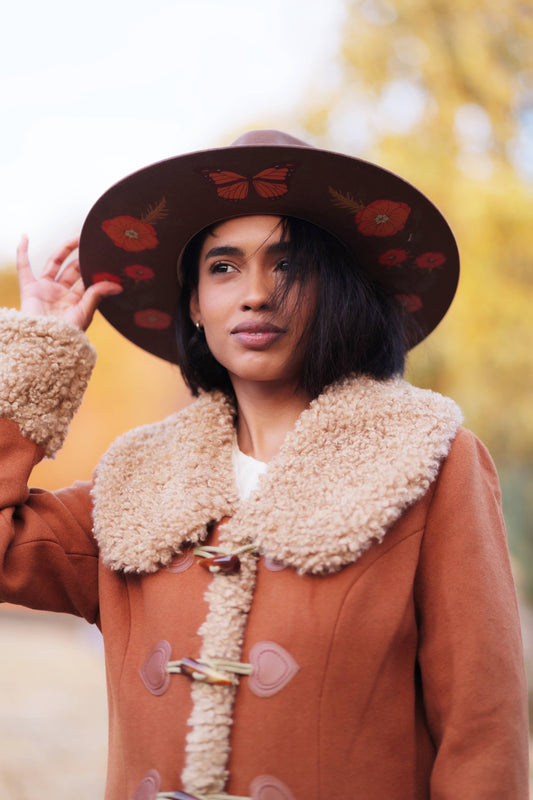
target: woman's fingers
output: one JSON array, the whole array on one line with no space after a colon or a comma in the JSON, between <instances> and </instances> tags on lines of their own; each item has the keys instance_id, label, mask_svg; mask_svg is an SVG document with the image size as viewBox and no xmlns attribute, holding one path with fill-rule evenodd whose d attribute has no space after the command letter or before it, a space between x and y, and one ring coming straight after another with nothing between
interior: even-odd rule
<instances>
[{"instance_id":1,"label":"woman's fingers","mask_svg":"<svg viewBox=\"0 0 533 800\"><path fill-rule=\"evenodd\" d=\"M77 248L79 241L77 236L64 244L48 259L40 277L55 280L59 274L62 285L69 287L79 278L79 263L77 259L64 266L66 259ZM28 237L23 234L17 248L16 263L20 287L26 286L36 280L31 267L28 254Z\"/></svg>"},{"instance_id":2,"label":"woman's fingers","mask_svg":"<svg viewBox=\"0 0 533 800\"><path fill-rule=\"evenodd\" d=\"M75 237L64 244L55 252L51 256L46 263L42 273L42 277L46 277L51 279L55 279L62 269L67 258L73 251L77 249L79 242L79 237Z\"/></svg>"},{"instance_id":3,"label":"woman's fingers","mask_svg":"<svg viewBox=\"0 0 533 800\"><path fill-rule=\"evenodd\" d=\"M69 257L78 246L78 237L71 239L56 251L48 260L40 277L36 279L31 268L28 255L28 238L23 235L17 249L17 268L21 293L21 310L31 314L56 316L84 330L89 326L100 300L104 297L119 294L123 288L112 281L101 281L86 288L81 277L78 258L74 258L67 263Z\"/></svg>"},{"instance_id":4,"label":"woman's fingers","mask_svg":"<svg viewBox=\"0 0 533 800\"><path fill-rule=\"evenodd\" d=\"M16 255L16 265L19 285L22 292L23 287L35 280L30 264L28 254L28 237L23 234L17 248Z\"/></svg>"},{"instance_id":5,"label":"woman's fingers","mask_svg":"<svg viewBox=\"0 0 533 800\"><path fill-rule=\"evenodd\" d=\"M85 291L85 287L82 278L78 275L77 279L72 283L69 290L80 297L82 297Z\"/></svg>"},{"instance_id":6,"label":"woman's fingers","mask_svg":"<svg viewBox=\"0 0 533 800\"><path fill-rule=\"evenodd\" d=\"M68 258L78 246L78 237L71 239L56 251L48 260L40 277L36 278L31 268L28 255L28 237L23 235L17 249L17 267L21 298L21 310L31 314L55 316L83 329L88 327L100 300L104 297L120 293L123 287L109 281L101 281L85 289L80 273L79 262L76 257L67 262Z\"/></svg>"},{"instance_id":7,"label":"woman's fingers","mask_svg":"<svg viewBox=\"0 0 533 800\"><path fill-rule=\"evenodd\" d=\"M67 288L72 288L80 279L80 273L79 262L76 258L67 264L56 279L56 281Z\"/></svg>"},{"instance_id":8,"label":"woman's fingers","mask_svg":"<svg viewBox=\"0 0 533 800\"><path fill-rule=\"evenodd\" d=\"M122 293L122 288L118 284L108 281L103 281L92 285L85 291L81 278L73 286L71 291L79 292L81 296L77 305L77 309L79 316L76 322L81 329L86 330L90 324L100 300L104 297Z\"/></svg>"}]
</instances>

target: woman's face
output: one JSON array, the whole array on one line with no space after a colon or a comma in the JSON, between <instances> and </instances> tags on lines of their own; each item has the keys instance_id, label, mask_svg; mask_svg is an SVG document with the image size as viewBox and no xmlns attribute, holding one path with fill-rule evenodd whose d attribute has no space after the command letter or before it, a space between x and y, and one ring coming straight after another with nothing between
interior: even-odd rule
<instances>
[{"instance_id":1,"label":"woman's face","mask_svg":"<svg viewBox=\"0 0 533 800\"><path fill-rule=\"evenodd\" d=\"M243 382L298 384L306 343L304 334L316 310L317 282L311 280L297 306L299 285L292 286L282 310L273 300L273 294L287 267L288 239L284 237L281 217L259 215L237 218L218 224L206 237L200 253L198 289L191 296L190 312L193 323L201 323L211 354L227 369L236 392Z\"/></svg>"}]
</instances>

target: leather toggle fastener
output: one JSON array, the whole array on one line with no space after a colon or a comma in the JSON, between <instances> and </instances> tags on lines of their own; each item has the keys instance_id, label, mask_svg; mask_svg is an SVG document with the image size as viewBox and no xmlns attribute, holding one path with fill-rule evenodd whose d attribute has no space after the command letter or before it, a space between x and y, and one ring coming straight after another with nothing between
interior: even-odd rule
<instances>
[{"instance_id":1,"label":"leather toggle fastener","mask_svg":"<svg viewBox=\"0 0 533 800\"><path fill-rule=\"evenodd\" d=\"M236 675L247 675L251 674L253 668L251 664L219 660L210 662L203 661L187 658L183 658L179 661L169 661L166 668L168 673L176 673L186 675L192 679L214 685L234 685L236 681L232 675L226 673L233 673Z\"/></svg>"},{"instance_id":2,"label":"leather toggle fastener","mask_svg":"<svg viewBox=\"0 0 533 800\"><path fill-rule=\"evenodd\" d=\"M194 548L193 553L202 559L198 564L213 573L220 573L226 575L233 575L240 572L241 564L240 557L248 553L259 554L255 545L248 544L243 546L232 552L227 552L221 548L210 546L201 546Z\"/></svg>"},{"instance_id":3,"label":"leather toggle fastener","mask_svg":"<svg viewBox=\"0 0 533 800\"><path fill-rule=\"evenodd\" d=\"M254 694L260 697L270 697L282 690L301 669L290 653L277 643L269 641L257 642L250 651L248 663L217 659L194 659L186 657L179 660L170 660L172 646L166 639L157 642L139 670L140 677L146 688L155 696L161 696L168 690L172 674L182 674L192 679L215 685L238 685L239 676L249 676L248 688Z\"/></svg>"},{"instance_id":4,"label":"leather toggle fastener","mask_svg":"<svg viewBox=\"0 0 533 800\"><path fill-rule=\"evenodd\" d=\"M193 680L197 680L216 685L237 685L238 681L237 676L248 676L252 674L253 668L252 664L219 659L204 660L185 657L179 660L170 660L172 645L165 639L157 642L139 670L140 677L146 688L155 696L162 696L170 686L171 674L182 674Z\"/></svg>"},{"instance_id":5,"label":"leather toggle fastener","mask_svg":"<svg viewBox=\"0 0 533 800\"><path fill-rule=\"evenodd\" d=\"M219 572L226 574L235 574L240 572L241 565L239 557L234 554L229 554L225 555L218 555L213 557L205 558L199 562L200 566L214 573Z\"/></svg>"}]
</instances>

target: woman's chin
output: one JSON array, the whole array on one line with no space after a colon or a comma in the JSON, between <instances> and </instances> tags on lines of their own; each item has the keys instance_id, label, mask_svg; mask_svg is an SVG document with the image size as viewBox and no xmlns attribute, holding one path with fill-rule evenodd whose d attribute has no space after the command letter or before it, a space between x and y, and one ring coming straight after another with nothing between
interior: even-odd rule
<instances>
[{"instance_id":1,"label":"woman's chin","mask_svg":"<svg viewBox=\"0 0 533 800\"><path fill-rule=\"evenodd\" d=\"M236 371L228 370L231 381L236 392L240 389L246 386L255 386L269 391L276 387L286 387L298 385L298 375L284 370L268 369L263 364L263 367L243 369Z\"/></svg>"}]
</instances>

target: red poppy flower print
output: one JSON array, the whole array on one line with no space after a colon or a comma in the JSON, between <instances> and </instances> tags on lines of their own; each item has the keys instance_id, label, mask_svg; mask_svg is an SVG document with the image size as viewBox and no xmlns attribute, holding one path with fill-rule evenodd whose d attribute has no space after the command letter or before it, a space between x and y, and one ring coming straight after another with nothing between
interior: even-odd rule
<instances>
[{"instance_id":1,"label":"red poppy flower print","mask_svg":"<svg viewBox=\"0 0 533 800\"><path fill-rule=\"evenodd\" d=\"M366 236L374 236L383 237L390 236L397 233L404 228L411 209L406 203L387 200L378 200L373 202L356 213L356 224L360 233Z\"/></svg>"},{"instance_id":2,"label":"red poppy flower print","mask_svg":"<svg viewBox=\"0 0 533 800\"><path fill-rule=\"evenodd\" d=\"M129 265L124 268L124 272L127 277L139 281L145 281L153 279L155 276L154 270L149 267L137 264L133 265Z\"/></svg>"},{"instance_id":3,"label":"red poppy flower print","mask_svg":"<svg viewBox=\"0 0 533 800\"><path fill-rule=\"evenodd\" d=\"M379 263L386 266L394 266L402 264L406 260L408 255L406 251L402 249L390 249L380 255L378 258Z\"/></svg>"},{"instance_id":4,"label":"red poppy flower print","mask_svg":"<svg viewBox=\"0 0 533 800\"><path fill-rule=\"evenodd\" d=\"M411 313L420 310L423 306L422 300L418 295L414 294L400 294L395 296L397 301L401 303L407 312Z\"/></svg>"},{"instance_id":5,"label":"red poppy flower print","mask_svg":"<svg viewBox=\"0 0 533 800\"><path fill-rule=\"evenodd\" d=\"M421 268L431 270L439 267L446 262L446 258L441 252L428 252L421 255L415 259L416 265Z\"/></svg>"},{"instance_id":6,"label":"red poppy flower print","mask_svg":"<svg viewBox=\"0 0 533 800\"><path fill-rule=\"evenodd\" d=\"M128 251L136 252L154 248L159 244L155 229L151 224L127 215L121 215L104 221L101 226L104 231L118 247Z\"/></svg>"},{"instance_id":7,"label":"red poppy flower print","mask_svg":"<svg viewBox=\"0 0 533 800\"><path fill-rule=\"evenodd\" d=\"M139 327L155 330L163 330L170 327L172 320L171 314L155 309L145 309L136 312L134 315L134 322Z\"/></svg>"},{"instance_id":8,"label":"red poppy flower print","mask_svg":"<svg viewBox=\"0 0 533 800\"><path fill-rule=\"evenodd\" d=\"M99 272L101 273L96 273L92 276L92 280L93 284L103 281L109 281L121 285L121 281L120 277L112 273L106 272Z\"/></svg>"}]
</instances>

